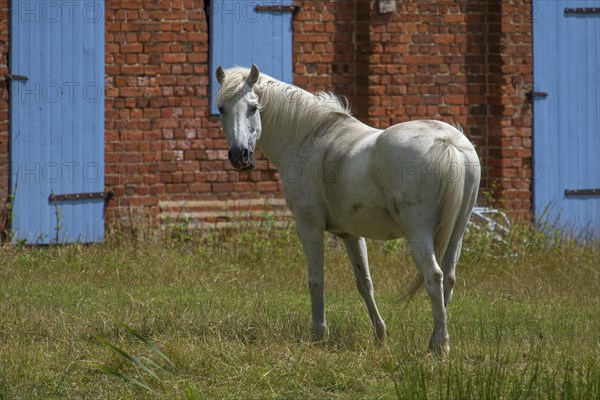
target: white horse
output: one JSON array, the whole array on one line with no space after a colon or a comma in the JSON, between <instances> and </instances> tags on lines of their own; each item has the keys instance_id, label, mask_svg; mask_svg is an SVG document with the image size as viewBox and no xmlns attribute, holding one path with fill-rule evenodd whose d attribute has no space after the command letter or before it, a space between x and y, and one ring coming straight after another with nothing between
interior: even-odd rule
<instances>
[{"instance_id":1,"label":"white horse","mask_svg":"<svg viewBox=\"0 0 600 400\"><path fill-rule=\"evenodd\" d=\"M429 344L430 351L439 354L449 352L449 338L446 319L446 309L452 296L457 262L460 255L463 233L475 202L480 180L480 164L473 146L459 130L443 122L424 120L402 123L383 130L372 128L355 119L337 97L329 93L312 94L263 74L253 65L251 70L242 68L217 69L216 76L219 83L218 104L222 124L229 146L229 160L235 168L245 170L255 167L254 151L257 145L279 171L286 201L294 216L297 230L308 264L308 283L312 307L312 324L317 340L327 336L327 328L324 310L323 247L324 232L328 231L343 240L353 267L357 287L366 304L376 337L385 341L386 327L376 305L369 269L365 237L384 241L405 236L410 253L423 278L418 281L425 286L432 305L434 328Z\"/></svg>"}]
</instances>

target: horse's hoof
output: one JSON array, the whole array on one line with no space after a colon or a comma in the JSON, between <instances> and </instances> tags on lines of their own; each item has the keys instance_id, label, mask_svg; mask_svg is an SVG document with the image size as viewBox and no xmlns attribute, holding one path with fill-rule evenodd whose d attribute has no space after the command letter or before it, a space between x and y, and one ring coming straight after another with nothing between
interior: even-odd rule
<instances>
[{"instance_id":1,"label":"horse's hoof","mask_svg":"<svg viewBox=\"0 0 600 400\"><path fill-rule=\"evenodd\" d=\"M386 327L385 322L381 321L377 323L376 323L374 327L376 338L380 341L385 342L386 336Z\"/></svg>"},{"instance_id":2,"label":"horse's hoof","mask_svg":"<svg viewBox=\"0 0 600 400\"><path fill-rule=\"evenodd\" d=\"M313 325L313 335L315 340L317 341L321 341L325 340L328 336L328 328L326 324L320 324L316 325Z\"/></svg>"},{"instance_id":3,"label":"horse's hoof","mask_svg":"<svg viewBox=\"0 0 600 400\"><path fill-rule=\"evenodd\" d=\"M450 343L448 339L445 339L441 341L435 341L431 340L429 346L429 350L431 354L435 357L440 358L444 358L449 356L450 350Z\"/></svg>"},{"instance_id":4,"label":"horse's hoof","mask_svg":"<svg viewBox=\"0 0 600 400\"><path fill-rule=\"evenodd\" d=\"M375 344L382 348L387 348L387 344L386 337L387 337L385 329L382 331L376 331L375 334Z\"/></svg>"},{"instance_id":5,"label":"horse's hoof","mask_svg":"<svg viewBox=\"0 0 600 400\"><path fill-rule=\"evenodd\" d=\"M375 337L375 344L377 347L378 348L386 350L390 349L389 348L387 344L387 341L385 336L381 337Z\"/></svg>"}]
</instances>

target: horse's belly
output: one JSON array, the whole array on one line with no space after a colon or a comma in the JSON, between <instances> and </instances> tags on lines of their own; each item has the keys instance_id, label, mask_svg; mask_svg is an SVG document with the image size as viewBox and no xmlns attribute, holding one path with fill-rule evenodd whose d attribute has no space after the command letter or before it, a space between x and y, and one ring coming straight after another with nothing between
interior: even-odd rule
<instances>
[{"instance_id":1,"label":"horse's belly","mask_svg":"<svg viewBox=\"0 0 600 400\"><path fill-rule=\"evenodd\" d=\"M327 226L329 231L333 233L345 233L357 236L380 240L387 240L397 238L403 235L403 231L390 213L385 196L367 168L359 166L369 164L356 162L353 166L350 162L344 165L338 181L325 187L325 196L328 206L328 212Z\"/></svg>"},{"instance_id":2,"label":"horse's belly","mask_svg":"<svg viewBox=\"0 0 600 400\"><path fill-rule=\"evenodd\" d=\"M388 240L397 238L403 236L403 232L400 226L393 219L386 208L368 206L359 202L350 204L348 212L345 213L344 217L332 215L327 221L327 231L339 235L348 234L378 240Z\"/></svg>"}]
</instances>

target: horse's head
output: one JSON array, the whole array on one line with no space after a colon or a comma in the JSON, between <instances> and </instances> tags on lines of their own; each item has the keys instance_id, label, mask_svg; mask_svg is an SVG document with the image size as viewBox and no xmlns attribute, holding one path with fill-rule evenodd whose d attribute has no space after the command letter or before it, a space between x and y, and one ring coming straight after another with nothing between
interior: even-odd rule
<instances>
[{"instance_id":1,"label":"horse's head","mask_svg":"<svg viewBox=\"0 0 600 400\"><path fill-rule=\"evenodd\" d=\"M258 80L260 72L254 63L250 72L245 80L239 82L239 74L230 74L225 72L220 65L215 72L217 80L221 86L218 96L218 107L221 117L221 123L229 145L228 157L232 165L237 169L245 170L254 168L256 161L254 155L256 143L261 133L261 121L258 101L258 97L253 90L253 86Z\"/></svg>"}]
</instances>

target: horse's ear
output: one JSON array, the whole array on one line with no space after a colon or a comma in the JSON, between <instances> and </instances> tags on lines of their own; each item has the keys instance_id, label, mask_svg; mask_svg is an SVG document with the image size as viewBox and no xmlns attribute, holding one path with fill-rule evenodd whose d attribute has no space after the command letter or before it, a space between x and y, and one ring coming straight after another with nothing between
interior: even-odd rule
<instances>
[{"instance_id":1,"label":"horse's ear","mask_svg":"<svg viewBox=\"0 0 600 400\"><path fill-rule=\"evenodd\" d=\"M222 67L223 66L219 66L216 71L216 76L218 83L222 85L225 79L225 73Z\"/></svg>"},{"instance_id":2,"label":"horse's ear","mask_svg":"<svg viewBox=\"0 0 600 400\"><path fill-rule=\"evenodd\" d=\"M258 68L255 64L252 64L252 67L247 79L247 84L251 87L257 82L259 78L260 72Z\"/></svg>"}]
</instances>

